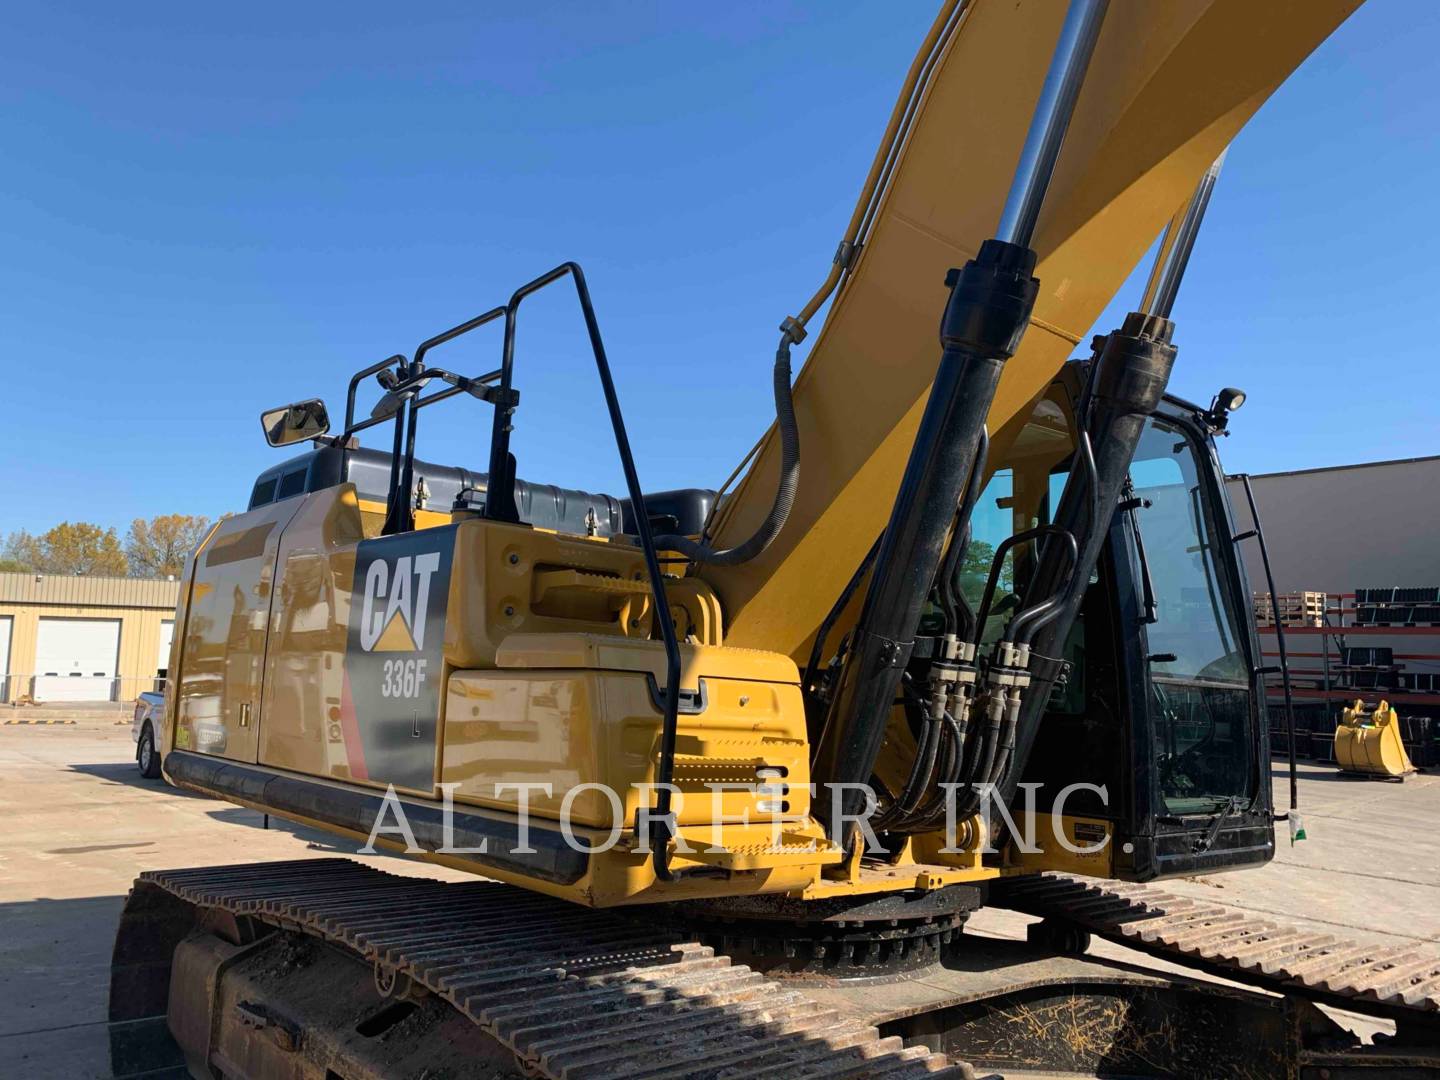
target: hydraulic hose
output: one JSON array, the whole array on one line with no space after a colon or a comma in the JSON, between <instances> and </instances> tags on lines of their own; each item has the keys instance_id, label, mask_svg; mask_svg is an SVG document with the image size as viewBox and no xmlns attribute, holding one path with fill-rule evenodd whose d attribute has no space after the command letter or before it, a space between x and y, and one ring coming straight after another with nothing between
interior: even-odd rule
<instances>
[{"instance_id":1,"label":"hydraulic hose","mask_svg":"<svg viewBox=\"0 0 1440 1080\"><path fill-rule=\"evenodd\" d=\"M777 354L775 382L776 412L782 443L781 479L771 511L753 535L734 547L717 550L685 536L656 536L656 545L682 554L694 562L722 566L744 563L764 551L783 527L792 505L799 477L799 439L791 397L790 346L804 340L807 324L854 266L926 90L937 65L969 8L972 0L945 0L910 68L828 274L798 315L786 319L782 325L783 389L781 356Z\"/></svg>"},{"instance_id":2,"label":"hydraulic hose","mask_svg":"<svg viewBox=\"0 0 1440 1080\"><path fill-rule=\"evenodd\" d=\"M970 7L970 0L945 0L918 52L907 74L829 273L795 320L802 329L853 267L856 255L864 243L881 198L887 187L902 147L907 139L920 103L928 87L936 65L948 47L962 19Z\"/></svg>"},{"instance_id":3,"label":"hydraulic hose","mask_svg":"<svg viewBox=\"0 0 1440 1080\"><path fill-rule=\"evenodd\" d=\"M963 765L965 732L959 720L948 709L942 716L944 741L942 761L936 774L929 784L925 797L901 825L908 832L922 831L938 816L943 818L945 810L945 793L944 784L953 783Z\"/></svg>"},{"instance_id":4,"label":"hydraulic hose","mask_svg":"<svg viewBox=\"0 0 1440 1080\"><path fill-rule=\"evenodd\" d=\"M901 791L894 801L875 821L875 828L883 831L900 824L913 813L932 781L942 740L940 734L940 717L925 714L921 721L921 729L917 741L915 757L908 777ZM902 687L907 697L907 713L910 709L914 693L908 674L903 678ZM915 706L923 709L919 702L914 702Z\"/></svg>"},{"instance_id":5,"label":"hydraulic hose","mask_svg":"<svg viewBox=\"0 0 1440 1080\"><path fill-rule=\"evenodd\" d=\"M1069 631L1083 603L1086 586L1099 559L1141 435L1164 394L1176 354L1171 320L1138 312L1128 314L1119 330L1097 341L1085 426L1094 460L1094 474L1087 484L1072 470L1054 520L1080 538L1078 557L1047 544L1030 586L1038 595L1062 595L1059 616L1031 628L1030 682L1018 720L1015 745L1005 775L995 779L1002 799L1012 798L1036 740L1051 689L1062 670L1061 656ZM1081 459L1088 474L1090 460Z\"/></svg>"},{"instance_id":6,"label":"hydraulic hose","mask_svg":"<svg viewBox=\"0 0 1440 1080\"><path fill-rule=\"evenodd\" d=\"M780 479L770 511L755 532L741 543L729 548L717 549L683 535L661 535L653 538L656 549L676 551L695 562L713 565L730 566L747 562L765 550L783 528L793 505L800 478L800 443L792 396L791 345L797 340L792 319L783 325L773 371L775 407L781 442Z\"/></svg>"},{"instance_id":7,"label":"hydraulic hose","mask_svg":"<svg viewBox=\"0 0 1440 1080\"><path fill-rule=\"evenodd\" d=\"M988 461L989 443L988 429L982 429L976 457L962 502L957 512L950 544L941 567L937 584L940 603L946 620L946 630L962 640L968 640L974 624L974 615L958 586L958 577L971 537L970 521L981 490Z\"/></svg>"},{"instance_id":8,"label":"hydraulic hose","mask_svg":"<svg viewBox=\"0 0 1440 1080\"><path fill-rule=\"evenodd\" d=\"M871 546L817 631L802 680L802 690L807 694L815 693L825 644L831 631L869 571L883 539L883 532Z\"/></svg>"}]
</instances>

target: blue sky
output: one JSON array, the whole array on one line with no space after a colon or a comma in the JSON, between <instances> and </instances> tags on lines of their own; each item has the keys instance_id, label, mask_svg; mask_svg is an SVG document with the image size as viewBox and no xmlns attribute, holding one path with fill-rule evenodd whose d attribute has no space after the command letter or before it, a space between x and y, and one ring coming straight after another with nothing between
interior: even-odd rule
<instances>
[{"instance_id":1,"label":"blue sky","mask_svg":"<svg viewBox=\"0 0 1440 1080\"><path fill-rule=\"evenodd\" d=\"M255 474L279 458L261 442L256 416L263 407L316 394L340 411L347 374L503 300L517 283L569 257L587 267L646 487L719 483L768 422L775 327L823 276L910 58L932 15L930 4L743 4L274 4L14 5L0 37L0 331L10 364L0 437L0 533L81 518L123 527L136 515L241 509ZM1280 91L1234 144L1175 312L1181 353L1173 388L1198 399L1229 383L1251 393L1224 452L1229 469L1257 472L1435 453L1440 380L1428 329L1439 271L1440 137L1432 62L1440 9L1426 0L1371 0ZM525 477L618 492L620 476L573 300L540 297L521 325L516 448ZM483 464L490 410L469 401L430 410L421 453L435 460ZM433 356L465 372L493 367L499 340L495 334ZM1107 329L1139 295L1134 281L1100 322Z\"/></svg>"}]
</instances>

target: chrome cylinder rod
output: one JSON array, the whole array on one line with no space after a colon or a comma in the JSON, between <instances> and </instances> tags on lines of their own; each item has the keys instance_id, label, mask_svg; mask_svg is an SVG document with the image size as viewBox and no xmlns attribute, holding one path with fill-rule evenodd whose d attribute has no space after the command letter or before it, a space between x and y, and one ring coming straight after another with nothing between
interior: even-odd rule
<instances>
[{"instance_id":1,"label":"chrome cylinder rod","mask_svg":"<svg viewBox=\"0 0 1440 1080\"><path fill-rule=\"evenodd\" d=\"M1028 248L1035 226L1108 6L1108 0L1071 0L1031 122L996 234L999 239Z\"/></svg>"},{"instance_id":2,"label":"chrome cylinder rod","mask_svg":"<svg viewBox=\"0 0 1440 1080\"><path fill-rule=\"evenodd\" d=\"M1188 202L1179 208L1167 227L1158 250L1139 308L1144 313L1169 318L1213 190L1228 151L1223 151L1202 176Z\"/></svg>"}]
</instances>

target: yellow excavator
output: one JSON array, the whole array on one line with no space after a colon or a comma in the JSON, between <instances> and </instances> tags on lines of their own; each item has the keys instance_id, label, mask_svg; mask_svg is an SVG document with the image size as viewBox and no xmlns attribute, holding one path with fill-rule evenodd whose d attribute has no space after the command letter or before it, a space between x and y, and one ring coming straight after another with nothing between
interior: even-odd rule
<instances>
[{"instance_id":1,"label":"yellow excavator","mask_svg":"<svg viewBox=\"0 0 1440 1080\"><path fill-rule=\"evenodd\" d=\"M333 858L147 872L134 885L116 944L111 991L116 1075L136 1074L165 1056L197 1077L553 1076L972 1076L975 1068L1139 1075L1328 1075L1314 1069L1433 1068L1440 962L1320 937L1160 893L1148 880L1262 865L1275 851L1264 675L1215 440L1244 396L1229 387L1201 406L1165 393L1176 352L1170 311L1226 147L1265 100L1359 0L1198 0L1181 4L946 0L915 58L826 281L781 328L773 372L776 421L724 490L643 491L595 312L581 267L565 262L486 311L352 376L341 430L317 398L264 413L268 443L312 447L259 476L245 511L217 523L186 566L159 747L169 783L476 876L453 884ZM527 298L553 284L575 290L625 481L621 497L520 479L509 436L525 422L515 331ZM468 396L493 411L483 472L417 457L418 420L428 407ZM1228 984L1119 967L1083 955L1092 932L1227 976ZM1138 308L1069 364L1087 329L1162 231L1153 271ZM986 903L1042 916L1024 946L962 934L966 916ZM1357 1046L1315 1003L1369 1008L1398 1023L1392 1047ZM486 326L502 335L499 366L472 376L443 367L444 345ZM793 386L791 361L827 300L832 305ZM382 393L368 416L356 404L372 378Z\"/></svg>"}]
</instances>

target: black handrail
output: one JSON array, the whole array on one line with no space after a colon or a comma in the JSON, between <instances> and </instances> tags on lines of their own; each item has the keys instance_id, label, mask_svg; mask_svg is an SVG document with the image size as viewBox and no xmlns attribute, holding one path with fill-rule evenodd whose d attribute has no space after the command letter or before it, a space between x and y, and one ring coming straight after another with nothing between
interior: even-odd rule
<instances>
[{"instance_id":1,"label":"black handrail","mask_svg":"<svg viewBox=\"0 0 1440 1080\"><path fill-rule=\"evenodd\" d=\"M422 408L468 391L468 387L461 385L452 385L426 396L418 397L414 403L414 408ZM363 420L348 422L341 438L348 436L389 421L395 418L394 414L370 417ZM467 380L472 384L490 384L499 378L500 373L497 369ZM377 370L384 369L382 364L380 368L368 369L362 374L372 374ZM426 372L433 373L440 369L430 368Z\"/></svg>"},{"instance_id":2,"label":"black handrail","mask_svg":"<svg viewBox=\"0 0 1440 1080\"><path fill-rule=\"evenodd\" d=\"M415 351L415 363L420 363L428 351L434 347L452 340L484 325L506 313L506 307L495 307L431 338L421 343Z\"/></svg>"},{"instance_id":3,"label":"black handrail","mask_svg":"<svg viewBox=\"0 0 1440 1080\"><path fill-rule=\"evenodd\" d=\"M344 435L345 436L379 421L373 421L356 426L354 422L354 413L357 391L360 383L368 377L397 364L403 367L407 362L407 358L402 354L397 354L360 370L353 375L348 385Z\"/></svg>"},{"instance_id":4,"label":"black handrail","mask_svg":"<svg viewBox=\"0 0 1440 1080\"><path fill-rule=\"evenodd\" d=\"M1294 711L1285 635L1264 534L1249 475L1241 473L1230 477L1241 481L1244 488L1253 528L1232 538L1232 542L1253 538L1257 540L1271 605L1277 642L1287 725L1287 751L1289 774L1289 807L1287 813L1278 820L1287 820L1298 808L1298 785ZM1260 696L1268 718L1268 702L1265 697L1263 676L1260 682Z\"/></svg>"},{"instance_id":5,"label":"black handrail","mask_svg":"<svg viewBox=\"0 0 1440 1080\"><path fill-rule=\"evenodd\" d=\"M409 397L396 412L396 458L402 455L406 464L413 460L416 410L469 389L469 384L499 382L498 388L486 397L495 407L484 514L490 520L517 521L514 469L510 448L511 419L519 397L513 393L514 348L519 306L525 299L568 274L575 285L612 426L650 582L652 596L666 654L666 672L660 752L656 775L656 802L643 843L652 843L656 876L663 881L675 880L669 866L669 844L676 833L671 794L673 785L681 659L650 522L594 308L583 272L577 262L567 261L517 289L504 307L493 308L421 343L410 362L398 355L360 371L351 380L347 401L345 436L392 418L388 416L354 422L355 393L361 379L398 363L405 374L401 389L412 383L418 389L427 377L443 377L450 374L423 367L423 357L431 349L504 316L505 326L501 368L423 397ZM399 492L393 492L390 513L394 515ZM401 491L409 485L402 479Z\"/></svg>"},{"instance_id":6,"label":"black handrail","mask_svg":"<svg viewBox=\"0 0 1440 1080\"><path fill-rule=\"evenodd\" d=\"M504 509L513 512L513 481L509 447L510 430L509 411L503 402L511 396L515 333L519 305L525 299L568 274L575 285L612 426L648 574L666 655L667 668L660 753L656 776L656 803L647 835L639 837L642 843L654 843L653 857L656 876L663 881L675 880L669 866L669 843L675 834L671 794L673 782L681 660L650 522L594 308L581 266L570 260L517 289L506 306L506 324L499 390L502 403L496 405L486 515L493 518ZM497 492L511 504L492 512L497 497Z\"/></svg>"}]
</instances>

